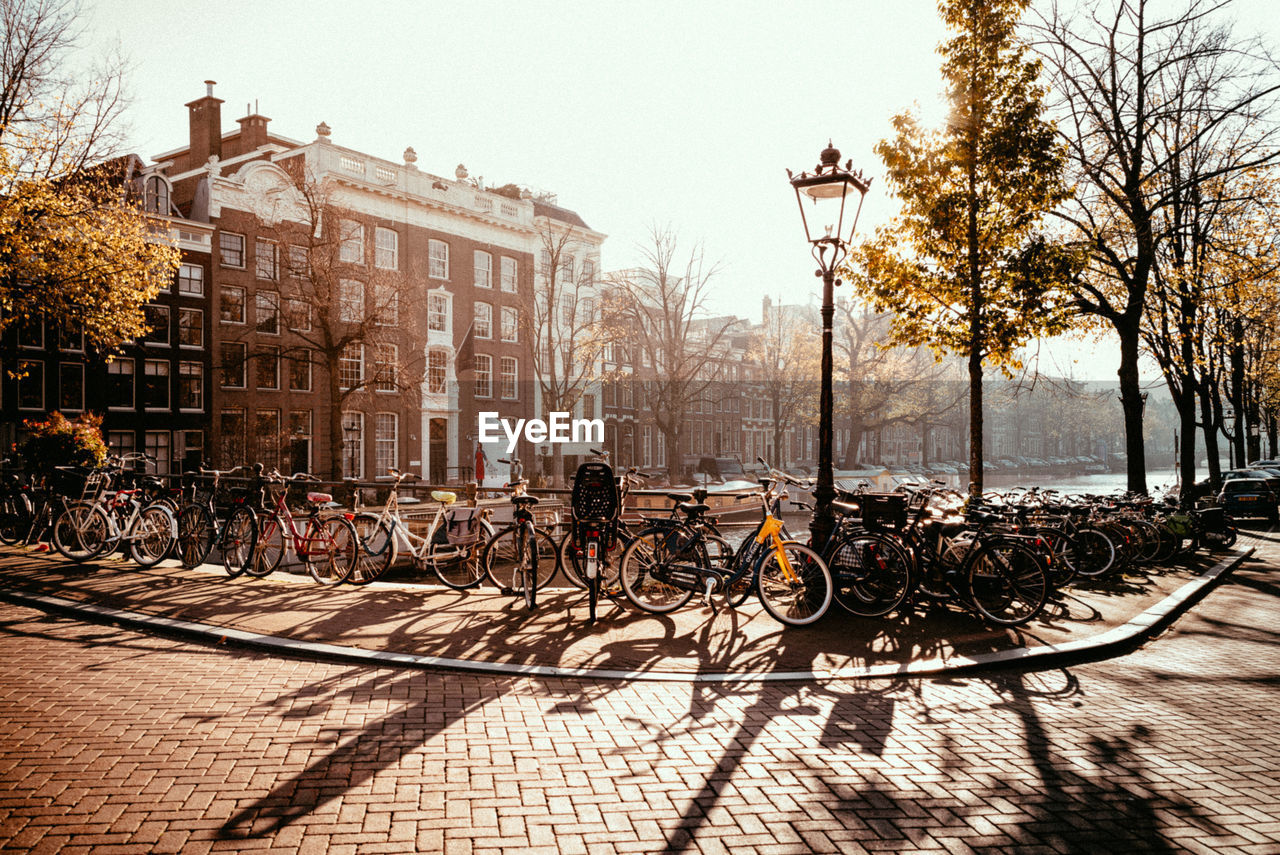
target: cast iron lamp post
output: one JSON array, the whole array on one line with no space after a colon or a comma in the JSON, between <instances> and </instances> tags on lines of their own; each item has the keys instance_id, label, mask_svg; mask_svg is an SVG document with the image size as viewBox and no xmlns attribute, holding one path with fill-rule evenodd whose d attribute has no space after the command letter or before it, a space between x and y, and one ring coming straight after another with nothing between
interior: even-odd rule
<instances>
[{"instance_id":1,"label":"cast iron lamp post","mask_svg":"<svg viewBox=\"0 0 1280 855\"><path fill-rule=\"evenodd\" d=\"M833 473L833 397L832 386L833 364L832 350L834 299L834 287L840 283L834 272L847 256L863 201L871 183L861 172L853 173L851 160L842 168L839 164L840 152L829 143L813 172L803 172L797 175L787 170L790 182L795 191L807 239L819 268L814 273L823 280L821 373L818 476L813 513L810 526L814 548L822 549L835 526L832 504L836 496ZM847 234L844 228L846 202L855 191L859 194ZM811 199L815 216L815 229L809 225L804 197ZM818 227L824 232L815 237Z\"/></svg>"}]
</instances>

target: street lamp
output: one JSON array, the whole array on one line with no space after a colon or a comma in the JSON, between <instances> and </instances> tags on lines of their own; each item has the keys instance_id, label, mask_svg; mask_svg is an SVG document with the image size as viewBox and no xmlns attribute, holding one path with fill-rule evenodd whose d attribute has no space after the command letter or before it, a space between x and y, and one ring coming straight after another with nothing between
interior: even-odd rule
<instances>
[{"instance_id":1,"label":"street lamp","mask_svg":"<svg viewBox=\"0 0 1280 855\"><path fill-rule=\"evenodd\" d=\"M870 181L859 172L853 173L851 160L840 166L840 152L829 142L813 172L802 172L797 175L787 170L790 182L795 191L807 239L818 266L815 275L823 278L821 374L818 479L814 495L815 505L810 527L813 545L821 550L835 526L832 503L836 497L833 473L833 404L832 381L833 370L832 339L834 304L835 270L846 258ZM846 204L855 190L858 194L857 205L851 216L849 228L845 233ZM815 226L811 228L804 198L809 198L815 217ZM823 233L815 237L815 231L820 228Z\"/></svg>"}]
</instances>

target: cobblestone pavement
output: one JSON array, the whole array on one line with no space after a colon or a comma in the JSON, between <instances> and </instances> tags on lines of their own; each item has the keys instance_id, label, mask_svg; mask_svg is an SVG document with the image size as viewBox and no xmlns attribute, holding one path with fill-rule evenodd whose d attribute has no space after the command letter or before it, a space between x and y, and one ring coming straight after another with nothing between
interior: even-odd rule
<instances>
[{"instance_id":1,"label":"cobblestone pavement","mask_svg":"<svg viewBox=\"0 0 1280 855\"><path fill-rule=\"evenodd\" d=\"M23 851L163 852L256 849L293 852L836 852L891 851L1091 852L1108 851L1280 853L1280 694L1280 586L1277 541L1268 544L1162 635L1124 657L1043 671L1009 669L941 678L851 682L717 685L539 680L348 666L196 644L0 604L0 847Z\"/></svg>"}]
</instances>

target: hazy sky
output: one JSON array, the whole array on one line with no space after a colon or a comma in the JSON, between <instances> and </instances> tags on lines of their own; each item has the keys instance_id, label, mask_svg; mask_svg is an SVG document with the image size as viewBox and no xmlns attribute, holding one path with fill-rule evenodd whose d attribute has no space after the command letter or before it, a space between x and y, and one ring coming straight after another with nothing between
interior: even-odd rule
<instances>
[{"instance_id":1,"label":"hazy sky","mask_svg":"<svg viewBox=\"0 0 1280 855\"><path fill-rule=\"evenodd\" d=\"M592 227L609 235L604 247L603 269L632 266L652 224L672 227L688 250L701 243L707 259L721 262L711 308L757 319L766 293L789 303L817 299L819 288L785 169L811 169L829 139L873 180L882 171L871 147L889 132L889 117L916 102L927 120L942 116L936 45L945 37L932 0L733 2L647 0L629 3L511 0L507 2L244 2L197 3L172 0L96 0L89 32L101 41L118 40L133 60L133 149L146 159L187 141L187 102L204 95L203 79L216 79L227 131L253 102L278 134L309 142L322 119L333 128L333 142L398 162L407 145L416 148L419 169L449 177L460 162L491 186L514 182L554 193ZM1054 347L1055 359L1041 369L1091 378L1115 379L1106 345ZM1236 9L1244 32L1275 31L1269 0L1251 0ZM874 180L858 230L867 232L894 210L882 181Z\"/></svg>"}]
</instances>

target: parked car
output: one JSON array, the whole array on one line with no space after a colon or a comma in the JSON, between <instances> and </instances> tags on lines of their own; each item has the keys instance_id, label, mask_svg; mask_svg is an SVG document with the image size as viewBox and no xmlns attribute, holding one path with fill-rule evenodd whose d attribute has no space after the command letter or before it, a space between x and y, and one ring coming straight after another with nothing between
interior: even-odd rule
<instances>
[{"instance_id":1,"label":"parked car","mask_svg":"<svg viewBox=\"0 0 1280 855\"><path fill-rule=\"evenodd\" d=\"M1225 481L1219 496L1219 502L1228 517L1234 519L1257 518L1265 518L1274 523L1280 515L1280 506L1277 502L1277 495L1262 478L1235 477Z\"/></svg>"},{"instance_id":2,"label":"parked car","mask_svg":"<svg viewBox=\"0 0 1280 855\"><path fill-rule=\"evenodd\" d=\"M1236 469L1227 471L1223 476L1224 483L1230 480L1245 478L1256 478L1264 480L1272 491L1280 496L1280 473L1262 468L1247 468L1245 469Z\"/></svg>"},{"instance_id":3,"label":"parked car","mask_svg":"<svg viewBox=\"0 0 1280 855\"><path fill-rule=\"evenodd\" d=\"M1249 463L1249 468L1275 468L1280 467L1280 460L1256 460Z\"/></svg>"}]
</instances>

